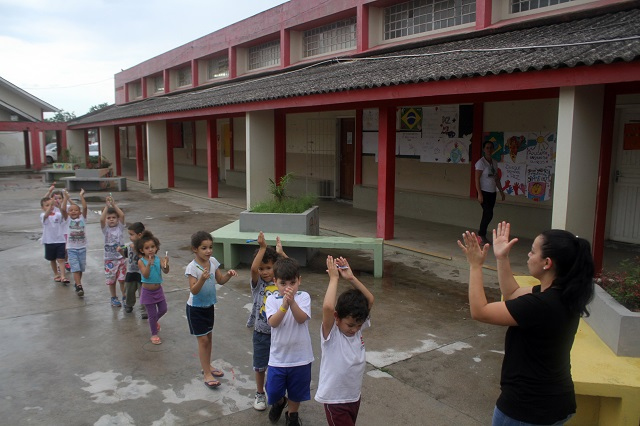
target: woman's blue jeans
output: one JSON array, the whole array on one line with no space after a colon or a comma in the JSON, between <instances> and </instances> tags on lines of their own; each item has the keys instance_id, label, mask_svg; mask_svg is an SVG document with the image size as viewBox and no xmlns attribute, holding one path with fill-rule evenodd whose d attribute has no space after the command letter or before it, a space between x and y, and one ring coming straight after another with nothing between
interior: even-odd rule
<instances>
[{"instance_id":1,"label":"woman's blue jeans","mask_svg":"<svg viewBox=\"0 0 640 426\"><path fill-rule=\"evenodd\" d=\"M524 422L511 418L495 407L493 415L492 426L561 426L565 424L568 420L574 416L574 414L569 415L568 417L560 421L547 425L543 425L535 424Z\"/></svg>"}]
</instances>

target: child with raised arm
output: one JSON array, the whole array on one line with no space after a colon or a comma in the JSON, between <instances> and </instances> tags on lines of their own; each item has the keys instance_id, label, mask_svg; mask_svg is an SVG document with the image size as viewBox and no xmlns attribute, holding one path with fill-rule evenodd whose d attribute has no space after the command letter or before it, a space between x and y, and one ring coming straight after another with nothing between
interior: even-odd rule
<instances>
[{"instance_id":1,"label":"child with raised arm","mask_svg":"<svg viewBox=\"0 0 640 426\"><path fill-rule=\"evenodd\" d=\"M370 327L370 311L374 302L373 295L353 274L346 259L328 256L326 262L328 275L330 279L323 303L323 318L321 328L321 344L322 354L319 379L315 400L323 404L328 425L355 425L360 405L361 387L366 364L365 346L361 331ZM337 288L340 275L349 281L353 288L345 291L337 298Z\"/></svg>"},{"instance_id":2,"label":"child with raised arm","mask_svg":"<svg viewBox=\"0 0 640 426\"><path fill-rule=\"evenodd\" d=\"M54 281L67 285L70 281L65 277L65 261L66 241L65 237L67 217L67 212L59 209L52 198L44 197L40 202L43 213L40 214L40 221L43 227L42 242L45 249L44 258L50 262L51 268L54 274ZM63 199L65 205L67 200Z\"/></svg>"},{"instance_id":3,"label":"child with raised arm","mask_svg":"<svg viewBox=\"0 0 640 426\"><path fill-rule=\"evenodd\" d=\"M87 205L84 196L84 189L81 189L80 194L82 209L77 204L70 200L68 210L68 233L66 246L70 270L74 278L74 285L76 294L80 297L84 297L84 292L82 284L82 277L86 267L87 239L85 230L87 213ZM64 203L60 206L63 211L67 210L67 205Z\"/></svg>"},{"instance_id":4,"label":"child with raised arm","mask_svg":"<svg viewBox=\"0 0 640 426\"><path fill-rule=\"evenodd\" d=\"M311 364L314 358L308 327L308 322L311 316L311 300L309 294L298 290L301 282L298 263L291 258L284 258L276 261L274 265L274 276L278 291L267 298L266 311L268 322L272 328L269 361L269 373L265 384L269 402L272 406L269 412L269 421L278 422L284 408L288 405L290 409L285 415L287 425L294 426L300 425L298 412L301 401L310 400Z\"/></svg>"},{"instance_id":5,"label":"child with raised arm","mask_svg":"<svg viewBox=\"0 0 640 426\"><path fill-rule=\"evenodd\" d=\"M135 222L127 227L130 242L118 250L126 259L126 273L124 282L125 288L125 294L126 298L123 298L126 313L131 313L136 303L136 292L141 292L141 279L140 270L138 266L139 255L135 245L137 241L145 230L144 225L140 222ZM147 319L148 317L144 304L141 303L141 319Z\"/></svg>"},{"instance_id":6,"label":"child with raised arm","mask_svg":"<svg viewBox=\"0 0 640 426\"><path fill-rule=\"evenodd\" d=\"M232 268L223 274L220 269L220 263L212 257L213 245L213 238L208 232L198 231L191 236L191 248L195 257L186 268L185 275L188 279L190 290L189 298L186 305L186 314L191 334L197 336L199 358L204 378L204 385L210 389L217 388L221 383L215 378L225 376L222 371L211 366L212 340L212 334L215 317L215 306L217 302L216 283L222 285L238 274Z\"/></svg>"},{"instance_id":7,"label":"child with raised arm","mask_svg":"<svg viewBox=\"0 0 640 426\"><path fill-rule=\"evenodd\" d=\"M119 283L121 292L124 300L124 281L126 273L126 265L124 257L117 251L123 242L125 215L115 202L112 196L110 195L106 197L106 203L101 215L100 222L101 228L105 239L104 246L104 267L106 280L106 284L109 288L111 299L111 305L115 307L120 307L121 303L118 299L115 286L117 281Z\"/></svg>"},{"instance_id":8,"label":"child with raised arm","mask_svg":"<svg viewBox=\"0 0 640 426\"><path fill-rule=\"evenodd\" d=\"M277 288L274 282L273 267L275 262L281 257L287 257L282 248L281 239L277 237L275 250L267 245L263 232L260 232L257 239L259 246L255 253L251 268L251 280L250 284L253 300L253 307L246 327L253 327L253 364L256 380L256 393L253 406L257 411L264 411L266 407L266 395L264 389L266 372L269 362L269 355L271 343L271 327L267 320L265 309L265 302L268 296L276 292Z\"/></svg>"},{"instance_id":9,"label":"child with raised arm","mask_svg":"<svg viewBox=\"0 0 640 426\"><path fill-rule=\"evenodd\" d=\"M160 247L160 242L150 231L144 231L136 243L136 247L140 257L138 264L141 273L142 285L140 303L145 305L148 316L148 320L151 332L151 341L155 346L163 343L157 334L160 330L159 320L167 311L167 305L162 286L162 273L169 273L169 259L167 255L161 261L157 254Z\"/></svg>"}]
</instances>

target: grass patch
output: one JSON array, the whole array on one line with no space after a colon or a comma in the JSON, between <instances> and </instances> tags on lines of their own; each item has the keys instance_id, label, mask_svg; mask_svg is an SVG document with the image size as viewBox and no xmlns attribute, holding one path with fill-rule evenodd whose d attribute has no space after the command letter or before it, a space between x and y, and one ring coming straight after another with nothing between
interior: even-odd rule
<instances>
[{"instance_id":1,"label":"grass patch","mask_svg":"<svg viewBox=\"0 0 640 426\"><path fill-rule=\"evenodd\" d=\"M280 201L273 200L261 202L254 206L251 210L251 212L260 213L302 213L316 204L317 200L315 196L311 195L304 195L306 196L291 198L284 198Z\"/></svg>"}]
</instances>

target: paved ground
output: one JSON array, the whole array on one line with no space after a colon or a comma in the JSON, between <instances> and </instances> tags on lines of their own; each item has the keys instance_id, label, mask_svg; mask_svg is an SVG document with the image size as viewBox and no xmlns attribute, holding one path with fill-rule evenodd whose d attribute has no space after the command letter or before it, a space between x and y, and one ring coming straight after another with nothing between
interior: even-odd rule
<instances>
[{"instance_id":1,"label":"paved ground","mask_svg":"<svg viewBox=\"0 0 640 426\"><path fill-rule=\"evenodd\" d=\"M252 404L255 388L251 366L251 332L245 326L250 300L248 265L238 268L239 276L220 289L214 334L214 365L224 370L223 386L213 391L202 385L195 338L189 335L184 312L188 284L182 272L192 257L188 247L190 235L197 230L212 230L236 219L240 208L178 193L149 194L142 186L132 185L127 193L114 193L129 222L141 221L161 239L162 251L169 250L171 270L164 285L170 310L162 322L162 346L150 345L148 323L140 319L138 309L131 315L109 305L108 291L103 284L101 236L97 211L103 206L105 193L89 193L89 246L84 299L78 299L72 288L54 283L40 243L39 200L47 188L39 181L25 176L0 178L0 263L2 267L0 313L0 425L170 425L174 424L269 425L267 413L253 411ZM488 425L498 390L504 328L484 325L469 319L466 290L467 273L462 262L440 262L434 257L415 257L400 251L386 250L385 278L374 279L371 274L371 258L364 252L329 253L346 256L376 297L371 329L365 333L369 365L364 381L359 425ZM312 318L309 325L316 357L313 367L312 396L316 389L320 356L319 339L321 304L327 282L321 253L302 273L302 288L312 296ZM322 407L313 400L302 404L301 417L305 425L325 425ZM495 288L489 296L498 297Z\"/></svg>"}]
</instances>

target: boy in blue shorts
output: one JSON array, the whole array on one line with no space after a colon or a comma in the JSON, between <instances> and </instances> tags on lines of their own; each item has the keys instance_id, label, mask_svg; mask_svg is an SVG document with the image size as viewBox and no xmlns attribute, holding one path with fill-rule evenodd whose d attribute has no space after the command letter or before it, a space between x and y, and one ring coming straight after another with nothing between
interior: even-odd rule
<instances>
[{"instance_id":1,"label":"boy in blue shorts","mask_svg":"<svg viewBox=\"0 0 640 426\"><path fill-rule=\"evenodd\" d=\"M253 365L256 381L256 393L253 408L263 412L266 408L266 396L264 390L266 371L268 366L271 341L271 327L267 320L265 309L265 303L268 296L276 292L277 288L274 282L273 267L279 257L287 257L283 250L278 236L275 250L267 245L263 232L260 232L257 239L259 246L255 253L251 268L251 280L250 284L253 300L253 307L246 327L253 327Z\"/></svg>"},{"instance_id":2,"label":"boy in blue shorts","mask_svg":"<svg viewBox=\"0 0 640 426\"><path fill-rule=\"evenodd\" d=\"M69 201L69 206L65 203L61 204L61 209L64 213L66 209L68 216L68 232L66 245L69 265L74 278L74 285L76 293L79 297L84 297L84 291L82 285L82 276L86 266L86 255L87 239L85 230L88 208L84 196L84 188L80 192L80 198L82 206L82 210L73 201ZM68 199L68 195L65 190L65 194Z\"/></svg>"},{"instance_id":3,"label":"boy in blue shorts","mask_svg":"<svg viewBox=\"0 0 640 426\"><path fill-rule=\"evenodd\" d=\"M266 387L269 402L272 406L269 413L270 422L278 422L284 408L288 405L289 410L285 415L287 425L294 426L300 425L298 412L301 401L310 400L311 364L314 358L308 327L308 322L311 316L311 302L309 294L298 290L301 282L298 263L294 259L285 258L277 260L274 266L274 276L278 291L268 297L266 303L266 312L269 324L272 328L269 361L269 373L267 378Z\"/></svg>"}]
</instances>

